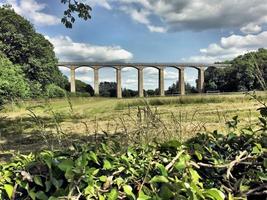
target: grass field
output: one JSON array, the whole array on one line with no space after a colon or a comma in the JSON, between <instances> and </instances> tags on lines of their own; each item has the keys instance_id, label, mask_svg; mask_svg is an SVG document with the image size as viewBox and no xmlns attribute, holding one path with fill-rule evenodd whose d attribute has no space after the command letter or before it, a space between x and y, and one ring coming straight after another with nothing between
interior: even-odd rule
<instances>
[{"instance_id":1,"label":"grass field","mask_svg":"<svg viewBox=\"0 0 267 200\"><path fill-rule=\"evenodd\" d=\"M259 115L257 111L258 103L242 93L233 93L235 94L207 95L196 95L180 97L158 97L143 99L138 98L134 99L88 98L78 98L45 100L23 101L16 103L5 105L0 114L0 149L1 153L20 151L24 152L28 152L45 148L56 148L60 146L65 146L74 141L93 142L99 135L128 134L128 140L138 141L142 140L146 142L156 137L159 140L173 138L184 139L193 136L198 132L206 130L211 131L216 129L222 131L226 129L225 123L238 114L241 125L255 124ZM262 92L257 93L263 100L267 100L267 94Z\"/></svg>"}]
</instances>

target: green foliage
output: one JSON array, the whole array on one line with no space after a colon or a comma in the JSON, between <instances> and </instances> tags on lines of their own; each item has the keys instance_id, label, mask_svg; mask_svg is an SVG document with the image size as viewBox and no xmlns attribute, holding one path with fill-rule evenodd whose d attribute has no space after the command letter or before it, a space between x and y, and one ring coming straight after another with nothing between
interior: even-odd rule
<instances>
[{"instance_id":1,"label":"green foliage","mask_svg":"<svg viewBox=\"0 0 267 200\"><path fill-rule=\"evenodd\" d=\"M131 146L124 150L118 152L118 147L107 141L97 146L76 144L68 150L52 152L46 151L33 155L15 157L12 162L1 165L0 170L0 194L3 199L53 199L64 198L93 199L199 199L223 200L227 197L243 199L264 199L265 192L259 189L266 183L267 155L266 156L267 136L249 129L243 129L240 135L234 132L224 135L217 132L200 134L183 144L177 141L170 141L162 144L140 145Z\"/></svg>"},{"instance_id":2,"label":"green foliage","mask_svg":"<svg viewBox=\"0 0 267 200\"><path fill-rule=\"evenodd\" d=\"M168 89L166 92L167 95L174 94L178 94L179 90L179 81L176 81L178 82L172 84ZM186 93L197 93L197 91L195 87L190 85L191 84L187 82L186 84L185 82L185 89Z\"/></svg>"},{"instance_id":3,"label":"green foliage","mask_svg":"<svg viewBox=\"0 0 267 200\"><path fill-rule=\"evenodd\" d=\"M205 90L218 90L226 92L239 91L244 91L259 90L266 89L266 85L265 83L267 79L267 49L260 49L256 52L252 52L242 55L241 55L229 62L229 61L225 62L233 65L224 69L220 69L212 67L208 68L205 72Z\"/></svg>"},{"instance_id":4,"label":"green foliage","mask_svg":"<svg viewBox=\"0 0 267 200\"><path fill-rule=\"evenodd\" d=\"M29 92L29 86L20 67L18 66L13 65L1 52L0 55L0 104L8 100L13 100L17 98L24 98L28 96Z\"/></svg>"},{"instance_id":5,"label":"green foliage","mask_svg":"<svg viewBox=\"0 0 267 200\"><path fill-rule=\"evenodd\" d=\"M133 90L124 88L122 91L122 96L127 98L131 97L135 97L138 96L138 91Z\"/></svg>"},{"instance_id":6,"label":"green foliage","mask_svg":"<svg viewBox=\"0 0 267 200\"><path fill-rule=\"evenodd\" d=\"M84 93L88 94L84 96L94 96L94 90L91 85L84 82L80 80L75 80L76 90L77 93ZM66 88L67 91L70 91L70 83L69 83Z\"/></svg>"},{"instance_id":7,"label":"green foliage","mask_svg":"<svg viewBox=\"0 0 267 200\"><path fill-rule=\"evenodd\" d=\"M35 84L36 82L40 83L43 90L46 85L53 83L63 88L64 88L67 82L66 76L65 78L56 66L57 62L53 49L53 45L42 35L36 32L34 28L30 22L25 19L14 12L12 9L4 7L0 7L0 49L9 59L12 63L20 65L27 79Z\"/></svg>"},{"instance_id":8,"label":"green foliage","mask_svg":"<svg viewBox=\"0 0 267 200\"><path fill-rule=\"evenodd\" d=\"M51 85L46 86L46 92L48 97L50 98L65 97L66 95L66 91L58 86L54 84L49 84Z\"/></svg>"},{"instance_id":9,"label":"green foliage","mask_svg":"<svg viewBox=\"0 0 267 200\"><path fill-rule=\"evenodd\" d=\"M62 17L61 21L66 27L67 28L72 28L74 21L75 23L75 18L73 15L73 13L77 14L79 18L82 18L83 20L87 20L91 18L90 12L92 9L88 4L80 2L76 0L60 0L62 4L67 4L67 8L64 12L64 16Z\"/></svg>"},{"instance_id":10,"label":"green foliage","mask_svg":"<svg viewBox=\"0 0 267 200\"><path fill-rule=\"evenodd\" d=\"M117 83L115 82L100 82L99 88L100 96L107 97L116 97L117 85Z\"/></svg>"}]
</instances>

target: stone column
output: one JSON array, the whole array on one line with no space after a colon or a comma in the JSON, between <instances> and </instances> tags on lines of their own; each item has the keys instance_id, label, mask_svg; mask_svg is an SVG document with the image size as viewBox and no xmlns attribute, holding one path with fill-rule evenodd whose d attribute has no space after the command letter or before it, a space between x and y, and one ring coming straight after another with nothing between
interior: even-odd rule
<instances>
[{"instance_id":1,"label":"stone column","mask_svg":"<svg viewBox=\"0 0 267 200\"><path fill-rule=\"evenodd\" d=\"M94 92L95 96L98 96L99 94L99 69L98 68L94 68Z\"/></svg>"},{"instance_id":2,"label":"stone column","mask_svg":"<svg viewBox=\"0 0 267 200\"><path fill-rule=\"evenodd\" d=\"M121 81L121 70L122 69L118 68L116 70L116 76L117 90L117 98L122 98L122 94Z\"/></svg>"},{"instance_id":3,"label":"stone column","mask_svg":"<svg viewBox=\"0 0 267 200\"><path fill-rule=\"evenodd\" d=\"M179 68L179 91L180 95L185 95L185 85L184 72L184 68L180 67L182 68Z\"/></svg>"},{"instance_id":4,"label":"stone column","mask_svg":"<svg viewBox=\"0 0 267 200\"><path fill-rule=\"evenodd\" d=\"M164 85L164 68L160 68L159 71L159 92L160 96L165 96Z\"/></svg>"},{"instance_id":5,"label":"stone column","mask_svg":"<svg viewBox=\"0 0 267 200\"><path fill-rule=\"evenodd\" d=\"M204 73L205 69L204 67L200 67L198 70L198 74L197 87L199 93L202 93L204 88Z\"/></svg>"},{"instance_id":6,"label":"stone column","mask_svg":"<svg viewBox=\"0 0 267 200\"><path fill-rule=\"evenodd\" d=\"M70 67L71 72L70 77L70 86L71 88L70 89L72 93L75 93L76 92L75 79L75 67L73 66Z\"/></svg>"},{"instance_id":7,"label":"stone column","mask_svg":"<svg viewBox=\"0 0 267 200\"><path fill-rule=\"evenodd\" d=\"M139 68L141 69L138 69L138 89L139 97L144 97L143 86L143 68Z\"/></svg>"}]
</instances>

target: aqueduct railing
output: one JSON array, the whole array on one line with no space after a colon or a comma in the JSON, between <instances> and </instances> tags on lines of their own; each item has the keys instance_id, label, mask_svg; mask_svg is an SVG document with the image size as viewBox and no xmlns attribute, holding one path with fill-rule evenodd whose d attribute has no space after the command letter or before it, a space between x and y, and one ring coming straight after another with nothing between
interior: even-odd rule
<instances>
[{"instance_id":1,"label":"aqueduct railing","mask_svg":"<svg viewBox=\"0 0 267 200\"><path fill-rule=\"evenodd\" d=\"M60 62L57 67L65 67L69 68L71 72L70 78L71 92L76 92L75 81L75 70L81 67L88 67L94 69L94 90L96 95L99 95L99 69L105 67L111 67L116 69L117 96L118 98L122 98L121 75L121 70L126 67L132 67L138 69L138 93L140 98L144 96L143 88L144 82L143 70L147 67L151 67L155 68L159 70L159 90L160 96L165 96L164 85L164 69L167 67L172 67L178 69L179 73L179 91L176 91L181 95L185 95L185 87L184 68L189 67L194 68L198 70L197 89L199 93L203 92L204 81L204 77L205 69L209 67L223 68L229 66L228 64L214 64L192 63L108 63L86 62Z\"/></svg>"}]
</instances>

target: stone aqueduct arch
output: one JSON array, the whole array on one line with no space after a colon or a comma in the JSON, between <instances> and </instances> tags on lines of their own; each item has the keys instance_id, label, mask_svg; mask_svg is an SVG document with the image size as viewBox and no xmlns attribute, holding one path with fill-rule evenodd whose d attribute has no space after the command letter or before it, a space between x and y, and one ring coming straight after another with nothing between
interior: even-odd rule
<instances>
[{"instance_id":1,"label":"stone aqueduct arch","mask_svg":"<svg viewBox=\"0 0 267 200\"><path fill-rule=\"evenodd\" d=\"M167 67L171 67L176 68L179 72L179 91L180 95L185 95L185 88L184 69L187 67L194 68L198 70L198 75L197 88L199 93L203 92L204 80L204 76L205 68L210 67L223 68L229 66L228 64L214 64L192 63L105 63L83 62L62 62L58 63L58 67L65 67L69 68L71 72L70 78L71 92L76 93L75 80L75 70L81 67L88 67L94 69L94 86L95 94L98 95L99 93L99 69L105 67L110 67L116 69L117 94L117 98L122 98L121 77L121 70L126 67L132 67L138 70L138 91L139 97L144 97L143 88L144 79L143 70L147 67L151 67L155 68L159 70L159 88L160 96L165 96L164 83L164 69Z\"/></svg>"}]
</instances>

